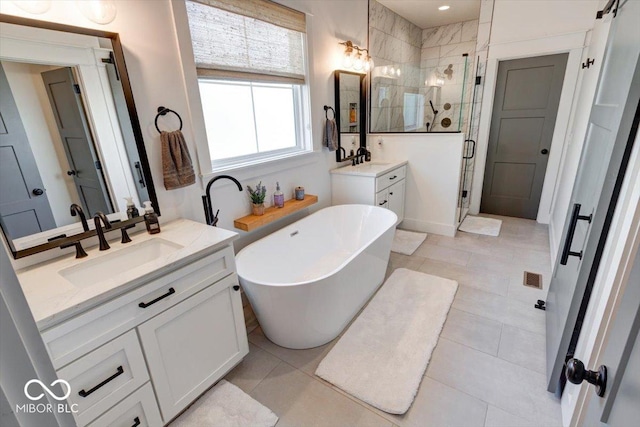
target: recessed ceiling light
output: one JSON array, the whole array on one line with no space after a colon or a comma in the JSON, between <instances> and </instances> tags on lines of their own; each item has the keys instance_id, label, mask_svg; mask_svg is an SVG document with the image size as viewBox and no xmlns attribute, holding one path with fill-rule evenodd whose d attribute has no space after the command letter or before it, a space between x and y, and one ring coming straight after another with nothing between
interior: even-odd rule
<instances>
[{"instance_id":1,"label":"recessed ceiling light","mask_svg":"<svg viewBox=\"0 0 640 427\"><path fill-rule=\"evenodd\" d=\"M438 9L438 10L443 11L447 10L451 7L448 5L442 5L444 6L440 6Z\"/></svg>"}]
</instances>

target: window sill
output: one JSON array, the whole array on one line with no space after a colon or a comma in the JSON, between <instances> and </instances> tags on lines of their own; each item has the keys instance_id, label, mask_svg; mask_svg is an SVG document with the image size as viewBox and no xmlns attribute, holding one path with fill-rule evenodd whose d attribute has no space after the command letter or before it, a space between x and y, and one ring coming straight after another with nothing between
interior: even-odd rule
<instances>
[{"instance_id":1,"label":"window sill","mask_svg":"<svg viewBox=\"0 0 640 427\"><path fill-rule=\"evenodd\" d=\"M207 182L216 175L225 174L233 175L237 180L246 180L291 169L299 167L316 162L321 154L319 151L307 151L303 152L290 154L264 161L246 164L217 168L209 172L202 175L202 187L206 187ZM220 185L231 185L231 183L223 180Z\"/></svg>"}]
</instances>

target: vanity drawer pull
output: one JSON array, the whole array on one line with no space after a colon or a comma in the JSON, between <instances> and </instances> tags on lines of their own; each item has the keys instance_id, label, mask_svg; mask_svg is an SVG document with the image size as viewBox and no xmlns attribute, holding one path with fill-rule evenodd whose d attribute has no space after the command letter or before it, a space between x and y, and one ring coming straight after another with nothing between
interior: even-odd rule
<instances>
[{"instance_id":1,"label":"vanity drawer pull","mask_svg":"<svg viewBox=\"0 0 640 427\"><path fill-rule=\"evenodd\" d=\"M382 201L384 202L379 203L379 206L385 205L387 202L387 200Z\"/></svg>"},{"instance_id":2,"label":"vanity drawer pull","mask_svg":"<svg viewBox=\"0 0 640 427\"><path fill-rule=\"evenodd\" d=\"M133 423L131 427L136 427L140 425L141 424L140 419L139 417L135 417L134 420L134 425Z\"/></svg>"},{"instance_id":3,"label":"vanity drawer pull","mask_svg":"<svg viewBox=\"0 0 640 427\"><path fill-rule=\"evenodd\" d=\"M392 177L389 177L389 180L393 180L397 178L397 175L393 175Z\"/></svg>"},{"instance_id":4,"label":"vanity drawer pull","mask_svg":"<svg viewBox=\"0 0 640 427\"><path fill-rule=\"evenodd\" d=\"M233 287L234 291L238 291L240 288L240 286L238 285L234 285Z\"/></svg>"},{"instance_id":5,"label":"vanity drawer pull","mask_svg":"<svg viewBox=\"0 0 640 427\"><path fill-rule=\"evenodd\" d=\"M83 398L88 396L116 378L120 375L124 373L124 370L122 366L119 366L116 373L103 381L97 385L87 391L83 390L85 389L80 390L78 394Z\"/></svg>"},{"instance_id":6,"label":"vanity drawer pull","mask_svg":"<svg viewBox=\"0 0 640 427\"><path fill-rule=\"evenodd\" d=\"M166 294L164 294L158 297L147 303L142 302L137 305L142 308L146 308L167 297L175 293L175 288L171 287Z\"/></svg>"}]
</instances>

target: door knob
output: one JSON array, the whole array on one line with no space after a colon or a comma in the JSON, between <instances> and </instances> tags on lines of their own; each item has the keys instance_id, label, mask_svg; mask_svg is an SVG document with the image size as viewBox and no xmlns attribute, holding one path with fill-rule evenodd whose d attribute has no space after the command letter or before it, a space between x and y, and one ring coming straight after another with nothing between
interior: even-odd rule
<instances>
[{"instance_id":1,"label":"door knob","mask_svg":"<svg viewBox=\"0 0 640 427\"><path fill-rule=\"evenodd\" d=\"M569 381L574 384L581 384L583 380L586 380L587 382L596 386L596 393L599 397L603 397L606 390L607 374L607 370L606 366L602 365L598 368L598 371L594 371L586 370L584 364L578 359L573 358L566 362L566 376Z\"/></svg>"},{"instance_id":2,"label":"door knob","mask_svg":"<svg viewBox=\"0 0 640 427\"><path fill-rule=\"evenodd\" d=\"M549 150L547 149L542 149L541 152L541 154L545 155L549 153Z\"/></svg>"},{"instance_id":3,"label":"door knob","mask_svg":"<svg viewBox=\"0 0 640 427\"><path fill-rule=\"evenodd\" d=\"M71 176L76 175L77 172L74 170L69 170L68 172L67 170L67 175Z\"/></svg>"},{"instance_id":4,"label":"door knob","mask_svg":"<svg viewBox=\"0 0 640 427\"><path fill-rule=\"evenodd\" d=\"M44 190L43 190L39 188L36 188L32 190L32 194L36 196L40 196L40 195L44 194Z\"/></svg>"}]
</instances>

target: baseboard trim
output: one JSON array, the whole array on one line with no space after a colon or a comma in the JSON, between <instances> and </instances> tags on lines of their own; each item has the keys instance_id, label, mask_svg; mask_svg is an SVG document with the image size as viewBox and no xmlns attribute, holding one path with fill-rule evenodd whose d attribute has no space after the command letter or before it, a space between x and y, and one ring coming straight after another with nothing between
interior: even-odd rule
<instances>
[{"instance_id":1,"label":"baseboard trim","mask_svg":"<svg viewBox=\"0 0 640 427\"><path fill-rule=\"evenodd\" d=\"M412 219L405 218L401 224L398 227L402 229L436 234L445 236L454 237L456 233L457 227L453 225L449 224L444 224L440 223L423 221Z\"/></svg>"}]
</instances>

